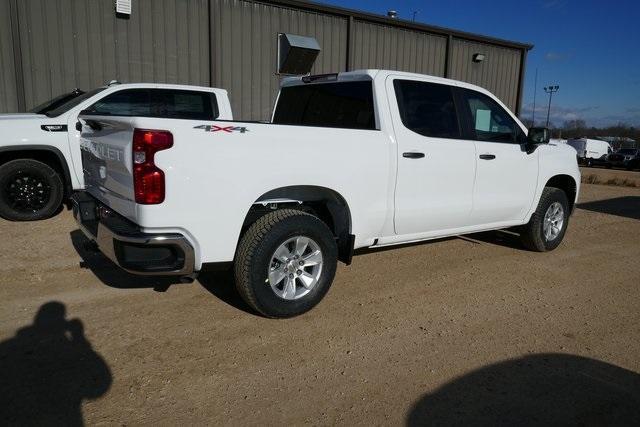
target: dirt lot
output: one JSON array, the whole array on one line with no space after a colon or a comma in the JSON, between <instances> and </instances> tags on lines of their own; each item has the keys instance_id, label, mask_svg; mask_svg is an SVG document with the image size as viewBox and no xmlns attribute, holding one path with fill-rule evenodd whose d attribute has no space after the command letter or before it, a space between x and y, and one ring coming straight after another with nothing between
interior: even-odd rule
<instances>
[{"instance_id":1,"label":"dirt lot","mask_svg":"<svg viewBox=\"0 0 640 427\"><path fill-rule=\"evenodd\" d=\"M209 275L191 284L172 284L121 274L101 256L86 252L68 211L49 221L34 223L0 223L0 423L29 421L104 424L231 424L235 425L316 424L549 424L640 424L640 189L585 185L564 242L555 252L542 254L523 251L510 234L489 233L361 254L349 268L341 266L328 297L312 312L291 320L268 320L249 313L231 289L228 274Z\"/></svg>"}]
</instances>

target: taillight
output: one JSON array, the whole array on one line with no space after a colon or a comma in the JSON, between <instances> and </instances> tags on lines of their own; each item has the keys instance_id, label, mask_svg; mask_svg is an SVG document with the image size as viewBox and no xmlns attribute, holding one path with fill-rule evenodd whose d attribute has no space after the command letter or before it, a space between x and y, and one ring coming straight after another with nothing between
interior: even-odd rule
<instances>
[{"instance_id":1,"label":"taillight","mask_svg":"<svg viewBox=\"0 0 640 427\"><path fill-rule=\"evenodd\" d=\"M163 202L165 198L165 183L164 172L154 164L154 156L156 152L170 148L173 144L173 137L171 133L167 131L159 130L135 129L133 136L133 173L135 202L141 204L158 204Z\"/></svg>"}]
</instances>

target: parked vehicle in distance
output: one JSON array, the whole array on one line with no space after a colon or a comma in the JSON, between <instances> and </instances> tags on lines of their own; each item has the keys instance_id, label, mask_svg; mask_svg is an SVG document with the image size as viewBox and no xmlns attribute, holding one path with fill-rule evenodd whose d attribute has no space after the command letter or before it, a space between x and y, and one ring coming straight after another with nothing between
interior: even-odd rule
<instances>
[{"instance_id":1,"label":"parked vehicle in distance","mask_svg":"<svg viewBox=\"0 0 640 427\"><path fill-rule=\"evenodd\" d=\"M613 152L610 144L606 141L584 138L580 138L578 139L571 139L567 141L567 144L575 148L579 162L589 167L597 165L607 165L607 156Z\"/></svg>"},{"instance_id":2,"label":"parked vehicle in distance","mask_svg":"<svg viewBox=\"0 0 640 427\"><path fill-rule=\"evenodd\" d=\"M640 149L630 148L622 148L613 153L608 156L608 166L613 167L618 167L625 168L630 170L637 167L638 162L640 158Z\"/></svg>"},{"instance_id":3,"label":"parked vehicle in distance","mask_svg":"<svg viewBox=\"0 0 640 427\"><path fill-rule=\"evenodd\" d=\"M580 175L574 149L563 145L550 145L548 128L527 129L492 93L471 84L430 76L385 70L364 70L329 75L284 78L270 123L105 116L91 112L81 115L83 158L87 191L76 196L74 213L81 229L107 256L124 269L139 274L171 274L191 277L212 264L233 262L237 289L247 303L264 316L289 317L308 311L322 299L333 281L338 259L349 265L354 249L386 246L489 230L517 227L527 248L537 251L551 251L561 243L579 191Z\"/></svg>"},{"instance_id":4,"label":"parked vehicle in distance","mask_svg":"<svg viewBox=\"0 0 640 427\"><path fill-rule=\"evenodd\" d=\"M629 160L626 167L629 170L640 170L640 156L636 155L633 159Z\"/></svg>"},{"instance_id":5,"label":"parked vehicle in distance","mask_svg":"<svg viewBox=\"0 0 640 427\"><path fill-rule=\"evenodd\" d=\"M0 114L0 217L10 220L21 221L44 219L56 213L73 191L84 188L79 139L80 133L78 114L85 109L109 115L128 116L144 114L164 118L188 118L200 120L233 119L226 90L193 86L152 84L119 84L115 83L86 92L77 89L69 93L61 95L34 108L30 113L18 114Z\"/></svg>"}]
</instances>

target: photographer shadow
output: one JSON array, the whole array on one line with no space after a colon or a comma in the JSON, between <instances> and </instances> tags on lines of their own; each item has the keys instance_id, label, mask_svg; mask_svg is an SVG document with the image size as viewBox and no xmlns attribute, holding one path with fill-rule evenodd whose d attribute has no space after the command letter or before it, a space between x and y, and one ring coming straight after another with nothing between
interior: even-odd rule
<instances>
[{"instance_id":1,"label":"photographer shadow","mask_svg":"<svg viewBox=\"0 0 640 427\"><path fill-rule=\"evenodd\" d=\"M107 392L112 382L112 375L106 362L93 348L85 336L82 322L78 319L67 320L65 306L58 302L50 302L41 306L36 315L33 324L18 330L14 337L0 343L0 425L83 425L81 405L84 400L98 398Z\"/></svg>"}]
</instances>

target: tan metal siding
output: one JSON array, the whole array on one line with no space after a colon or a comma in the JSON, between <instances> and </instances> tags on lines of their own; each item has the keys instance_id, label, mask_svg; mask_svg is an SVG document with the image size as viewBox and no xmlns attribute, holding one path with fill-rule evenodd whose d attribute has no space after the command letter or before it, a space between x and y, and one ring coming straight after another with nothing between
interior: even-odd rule
<instances>
[{"instance_id":1,"label":"tan metal siding","mask_svg":"<svg viewBox=\"0 0 640 427\"><path fill-rule=\"evenodd\" d=\"M516 111L520 69L521 65L521 50L494 46L482 43L453 39L451 47L451 63L450 78L467 82L480 86L490 91L494 94L513 111ZM475 53L485 54L485 59L479 63L473 63L472 58Z\"/></svg>"},{"instance_id":2,"label":"tan metal siding","mask_svg":"<svg viewBox=\"0 0 640 427\"><path fill-rule=\"evenodd\" d=\"M420 73L438 76L444 76L446 60L446 37L406 29L360 21L355 20L354 25L354 39L352 55L352 69L365 69L378 68Z\"/></svg>"},{"instance_id":3,"label":"tan metal siding","mask_svg":"<svg viewBox=\"0 0 640 427\"><path fill-rule=\"evenodd\" d=\"M227 89L230 95L234 117L239 119L256 120L270 119L271 111L279 86L279 76L275 75L277 50L277 34L283 32L316 37L322 49L312 70L313 74L344 71L346 67L347 37L347 22L346 18L260 3L238 0L211 0L212 71L212 85Z\"/></svg>"},{"instance_id":4,"label":"tan metal siding","mask_svg":"<svg viewBox=\"0 0 640 427\"><path fill-rule=\"evenodd\" d=\"M10 9L10 4L9 0L0 0L0 113L11 112L16 112L18 109L18 103L16 87L14 53Z\"/></svg>"},{"instance_id":5,"label":"tan metal siding","mask_svg":"<svg viewBox=\"0 0 640 427\"><path fill-rule=\"evenodd\" d=\"M26 106L29 108L47 99L76 87L88 89L104 84L113 79L125 82L152 82L209 85L208 0L137 0L133 2L131 19L116 18L113 0L20 0L18 13L23 63Z\"/></svg>"}]
</instances>

